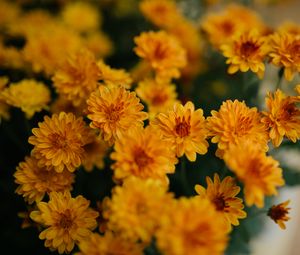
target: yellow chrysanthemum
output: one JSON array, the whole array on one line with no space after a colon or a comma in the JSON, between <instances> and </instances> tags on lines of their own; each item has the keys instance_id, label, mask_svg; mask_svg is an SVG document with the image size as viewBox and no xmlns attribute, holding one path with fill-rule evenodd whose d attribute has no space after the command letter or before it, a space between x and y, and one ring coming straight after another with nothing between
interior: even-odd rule
<instances>
[{"instance_id":1,"label":"yellow chrysanthemum","mask_svg":"<svg viewBox=\"0 0 300 255\"><path fill-rule=\"evenodd\" d=\"M143 120L147 119L148 115L142 111L143 107L139 100L134 92L127 91L124 87L114 86L100 86L97 91L93 92L87 102L89 114L88 113L88 118L92 120L91 127L96 129L100 129L101 134L104 140L109 142L111 146L115 140L128 132L128 130L139 126L143 126Z\"/></svg>"},{"instance_id":2,"label":"yellow chrysanthemum","mask_svg":"<svg viewBox=\"0 0 300 255\"><path fill-rule=\"evenodd\" d=\"M207 131L205 123L205 119L203 115L203 110L199 109L195 110L194 104L192 102L188 102L184 105L177 103L173 106L173 108L166 113L162 113L158 114L156 118L152 124L159 129L161 133L163 138L172 144L176 152L176 154L179 158L185 154L190 161L196 161L196 154L203 154L207 153L208 143L206 140L207 136Z\"/></svg>"},{"instance_id":3,"label":"yellow chrysanthemum","mask_svg":"<svg viewBox=\"0 0 300 255\"><path fill-rule=\"evenodd\" d=\"M300 36L284 33L277 33L270 37L271 50L269 55L271 59L271 63L276 66L284 68L284 76L286 80L291 81L294 77L295 73L300 73Z\"/></svg>"},{"instance_id":4,"label":"yellow chrysanthemum","mask_svg":"<svg viewBox=\"0 0 300 255\"><path fill-rule=\"evenodd\" d=\"M286 229L285 223L284 222L289 220L290 218L288 215L290 208L287 207L290 202L290 200L288 200L284 202L277 205L273 205L268 211L268 213L267 215L277 224L278 224L281 229Z\"/></svg>"},{"instance_id":5,"label":"yellow chrysanthemum","mask_svg":"<svg viewBox=\"0 0 300 255\"><path fill-rule=\"evenodd\" d=\"M118 233L122 238L134 241L140 240L147 243L150 242L155 231L159 226L158 220L164 213L164 211L172 201L172 194L166 192L167 187L158 180L148 179L144 180L132 177L125 180L122 186L118 186L113 189L112 197L110 201L108 201L108 207L104 213L104 217L109 220L108 223L108 228L114 232Z\"/></svg>"},{"instance_id":6,"label":"yellow chrysanthemum","mask_svg":"<svg viewBox=\"0 0 300 255\"><path fill-rule=\"evenodd\" d=\"M162 253L166 255L184 255L188 254L199 255L205 255L210 254L219 255L223 254L227 245L228 235L227 237L228 227L220 217L211 203L208 199L200 198L186 199L188 198L182 198L169 208L168 213L160 217L160 227L156 234L157 246Z\"/></svg>"},{"instance_id":7,"label":"yellow chrysanthemum","mask_svg":"<svg viewBox=\"0 0 300 255\"><path fill-rule=\"evenodd\" d=\"M75 244L84 240L88 239L92 232L90 231L97 227L96 219L98 215L98 213L90 208L89 207L90 202L82 196L77 196L76 198L72 198L69 192L59 193L55 192L51 192L49 196L50 197L49 202L41 202L37 203L38 210L31 212L30 216L34 221L43 225L46 229L41 232L39 236L40 239L45 239L45 246L52 250L58 250L59 254L63 254L64 252L69 253L73 250Z\"/></svg>"},{"instance_id":8,"label":"yellow chrysanthemum","mask_svg":"<svg viewBox=\"0 0 300 255\"><path fill-rule=\"evenodd\" d=\"M96 233L92 234L88 240L83 241L79 243L80 252L75 255L143 255L143 247L136 243L125 240L121 238L117 235L109 231L108 231L102 236Z\"/></svg>"},{"instance_id":9,"label":"yellow chrysanthemum","mask_svg":"<svg viewBox=\"0 0 300 255\"><path fill-rule=\"evenodd\" d=\"M240 192L240 187L236 185L234 177L227 176L224 180L220 181L219 175L215 173L213 181L210 177L206 177L207 189L200 185L196 185L195 189L199 197L204 197L209 199L213 204L219 215L219 217L223 219L227 225L230 230L231 228L231 224L235 226L239 226L239 219L245 218L247 214L243 209L244 207L242 199L235 196Z\"/></svg>"},{"instance_id":10,"label":"yellow chrysanthemum","mask_svg":"<svg viewBox=\"0 0 300 255\"><path fill-rule=\"evenodd\" d=\"M111 158L116 161L112 166L114 173L115 179L123 179L131 176L135 176L144 179L150 178L155 179L160 179L165 182L168 182L166 174L170 173L174 173L177 160L173 151L171 150L169 142L162 140L157 132L152 127L147 127L144 129L140 128L132 131L125 135L116 142L114 147L115 151L111 154Z\"/></svg>"},{"instance_id":11,"label":"yellow chrysanthemum","mask_svg":"<svg viewBox=\"0 0 300 255\"><path fill-rule=\"evenodd\" d=\"M277 195L277 191L276 188L284 185L284 181L282 177L282 170L279 166L279 162L274 159L270 156L267 156L255 143L245 142L235 146L233 146L224 154L224 159L227 165L237 176L244 184L245 188L244 187L245 201L248 207L249 206L255 205L261 209L264 205L264 196Z\"/></svg>"},{"instance_id":12,"label":"yellow chrysanthemum","mask_svg":"<svg viewBox=\"0 0 300 255\"><path fill-rule=\"evenodd\" d=\"M228 44L223 44L221 47L223 54L227 59L226 63L230 65L228 69L228 73L231 74L235 73L239 70L246 73L249 69L256 74L261 78L263 77L265 69L264 61L269 51L269 47L267 43L266 38L258 34L257 30L251 30L241 35L234 39Z\"/></svg>"},{"instance_id":13,"label":"yellow chrysanthemum","mask_svg":"<svg viewBox=\"0 0 300 255\"><path fill-rule=\"evenodd\" d=\"M38 166L38 163L36 159L32 157L26 157L24 162L21 162L17 168L14 175L15 181L19 186L16 190L16 193L23 196L25 200L30 204L34 202L40 202L43 198L45 194L54 191L61 192L70 190L74 181L74 175L67 171L63 171L62 173L58 173L52 169L48 169Z\"/></svg>"},{"instance_id":14,"label":"yellow chrysanthemum","mask_svg":"<svg viewBox=\"0 0 300 255\"><path fill-rule=\"evenodd\" d=\"M94 31L89 33L83 38L85 47L92 52L94 53L97 58L103 58L108 56L112 54L113 52L113 43L109 37L105 34L99 31Z\"/></svg>"},{"instance_id":15,"label":"yellow chrysanthemum","mask_svg":"<svg viewBox=\"0 0 300 255\"><path fill-rule=\"evenodd\" d=\"M77 106L84 103L92 92L97 88L100 77L100 71L97 65L96 60L93 54L86 50L81 50L76 53L71 55L61 67L57 70L52 78L55 87L58 93L62 95L74 103L75 106Z\"/></svg>"},{"instance_id":16,"label":"yellow chrysanthemum","mask_svg":"<svg viewBox=\"0 0 300 255\"><path fill-rule=\"evenodd\" d=\"M184 67L187 63L186 58L186 52L181 46L177 39L173 36L162 31L155 32L151 31L149 32L144 32L140 35L134 38L134 40L137 46L134 49L135 53L140 57L146 60L156 72L159 78L164 79L178 78L180 75L179 69Z\"/></svg>"},{"instance_id":17,"label":"yellow chrysanthemum","mask_svg":"<svg viewBox=\"0 0 300 255\"><path fill-rule=\"evenodd\" d=\"M12 83L8 88L4 89L1 93L1 98L8 104L12 106L20 108L25 113L27 118L31 118L35 112L39 112L43 109L47 109L47 105L51 99L49 90L46 85L40 82L33 80L26 79L16 83Z\"/></svg>"},{"instance_id":18,"label":"yellow chrysanthemum","mask_svg":"<svg viewBox=\"0 0 300 255\"><path fill-rule=\"evenodd\" d=\"M71 113L62 112L59 114L53 114L51 118L47 116L44 117L44 121L39 123L39 128L33 128L32 131L33 135L28 140L30 144L35 145L32 151L32 155L38 159L39 166L52 167L58 172L62 172L65 168L72 173L82 162L84 151L83 146L86 145L90 130L88 128L82 118L77 118Z\"/></svg>"},{"instance_id":19,"label":"yellow chrysanthemum","mask_svg":"<svg viewBox=\"0 0 300 255\"><path fill-rule=\"evenodd\" d=\"M6 120L10 119L9 106L1 96L0 97L0 119L1 121L1 117L2 118ZM0 77L0 95L5 88L8 82L8 78L6 77Z\"/></svg>"},{"instance_id":20,"label":"yellow chrysanthemum","mask_svg":"<svg viewBox=\"0 0 300 255\"><path fill-rule=\"evenodd\" d=\"M20 69L24 68L24 60L21 51L15 47L2 45L1 40L0 41L0 67L9 68Z\"/></svg>"},{"instance_id":21,"label":"yellow chrysanthemum","mask_svg":"<svg viewBox=\"0 0 300 255\"><path fill-rule=\"evenodd\" d=\"M149 117L152 119L159 113L163 112L172 107L176 103L178 102L177 98L176 87L174 84L169 83L161 82L151 79L147 79L139 82L138 86L135 90L138 96L146 103L148 107Z\"/></svg>"},{"instance_id":22,"label":"yellow chrysanthemum","mask_svg":"<svg viewBox=\"0 0 300 255\"><path fill-rule=\"evenodd\" d=\"M280 145L284 137L286 137L295 143L300 137L300 111L296 105L300 101L297 97L287 96L280 90L278 90L273 94L269 92L266 98L266 104L268 111L262 113L266 116L262 120L267 126L269 129L269 136L274 146L277 147Z\"/></svg>"},{"instance_id":23,"label":"yellow chrysanthemum","mask_svg":"<svg viewBox=\"0 0 300 255\"><path fill-rule=\"evenodd\" d=\"M256 108L250 108L246 106L245 102L226 100L221 106L218 112L213 110L211 113L212 116L207 118L207 127L213 143L218 143L218 148L216 154L219 157L221 157L231 144L238 144L245 140L251 141L256 143L257 147L265 151L268 149L267 144L268 140L267 129L265 125L261 121L261 117Z\"/></svg>"}]
</instances>

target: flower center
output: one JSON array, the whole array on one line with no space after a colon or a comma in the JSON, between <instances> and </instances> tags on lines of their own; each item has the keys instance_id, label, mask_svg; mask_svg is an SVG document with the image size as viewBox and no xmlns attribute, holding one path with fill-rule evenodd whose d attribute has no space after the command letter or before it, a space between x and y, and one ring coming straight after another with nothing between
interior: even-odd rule
<instances>
[{"instance_id":1,"label":"flower center","mask_svg":"<svg viewBox=\"0 0 300 255\"><path fill-rule=\"evenodd\" d=\"M189 122L188 122L183 118L181 121L180 118L176 118L175 120L176 122L175 131L180 137L184 137L189 135L191 126L190 126Z\"/></svg>"},{"instance_id":2,"label":"flower center","mask_svg":"<svg viewBox=\"0 0 300 255\"><path fill-rule=\"evenodd\" d=\"M161 60L165 58L166 56L166 50L164 46L160 43L155 47L154 54L155 58Z\"/></svg>"},{"instance_id":3,"label":"flower center","mask_svg":"<svg viewBox=\"0 0 300 255\"><path fill-rule=\"evenodd\" d=\"M213 202L217 211L223 211L225 209L226 205L226 203L223 196L221 195L216 197L215 197L212 202Z\"/></svg>"},{"instance_id":4,"label":"flower center","mask_svg":"<svg viewBox=\"0 0 300 255\"><path fill-rule=\"evenodd\" d=\"M68 145L66 138L67 137L61 136L63 135L56 133L52 133L54 134L50 134L50 139L52 144L54 148L61 149L65 149Z\"/></svg>"},{"instance_id":5,"label":"flower center","mask_svg":"<svg viewBox=\"0 0 300 255\"><path fill-rule=\"evenodd\" d=\"M272 218L272 219L276 221L281 220L285 217L288 212L285 208L278 206L274 206L276 207L271 207L268 212L268 216Z\"/></svg>"},{"instance_id":6,"label":"flower center","mask_svg":"<svg viewBox=\"0 0 300 255\"><path fill-rule=\"evenodd\" d=\"M154 106L161 105L167 101L168 97L166 94L163 94L159 93L155 95L154 96L152 99L152 103Z\"/></svg>"},{"instance_id":7,"label":"flower center","mask_svg":"<svg viewBox=\"0 0 300 255\"><path fill-rule=\"evenodd\" d=\"M116 122L120 120L120 117L122 113L123 109L124 108L123 103L120 103L116 105L111 105L107 110L106 108L106 113L108 121L112 122Z\"/></svg>"},{"instance_id":8,"label":"flower center","mask_svg":"<svg viewBox=\"0 0 300 255\"><path fill-rule=\"evenodd\" d=\"M254 54L259 48L259 46L252 42L248 41L243 43L242 44L240 49L241 55L246 58L247 58Z\"/></svg>"},{"instance_id":9,"label":"flower center","mask_svg":"<svg viewBox=\"0 0 300 255\"><path fill-rule=\"evenodd\" d=\"M134 160L136 164L137 164L139 168L143 168L152 163L153 161L153 159L147 155L147 154L144 150L139 148L140 149L137 149L134 156Z\"/></svg>"},{"instance_id":10,"label":"flower center","mask_svg":"<svg viewBox=\"0 0 300 255\"><path fill-rule=\"evenodd\" d=\"M222 23L221 26L221 27L223 31L226 35L230 35L233 34L234 30L234 26L232 22L226 21Z\"/></svg>"},{"instance_id":11,"label":"flower center","mask_svg":"<svg viewBox=\"0 0 300 255\"><path fill-rule=\"evenodd\" d=\"M60 214L60 219L58 224L61 228L65 229L65 230L70 228L73 224L73 219L72 221L70 210L67 209L63 214Z\"/></svg>"}]
</instances>

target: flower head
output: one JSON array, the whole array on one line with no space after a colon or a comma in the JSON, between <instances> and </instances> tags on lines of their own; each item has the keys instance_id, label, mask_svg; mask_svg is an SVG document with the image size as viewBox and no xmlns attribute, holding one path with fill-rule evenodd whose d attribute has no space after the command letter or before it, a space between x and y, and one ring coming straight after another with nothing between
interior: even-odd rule
<instances>
[{"instance_id":1,"label":"flower head","mask_svg":"<svg viewBox=\"0 0 300 255\"><path fill-rule=\"evenodd\" d=\"M277 205L273 205L268 211L267 215L277 224L278 224L281 229L286 229L285 223L284 222L289 220L290 218L288 215L290 208L287 207L290 202L290 200L288 200L284 202Z\"/></svg>"},{"instance_id":2,"label":"flower head","mask_svg":"<svg viewBox=\"0 0 300 255\"><path fill-rule=\"evenodd\" d=\"M9 106L1 96L2 91L4 90L8 82L9 81L7 77L0 77L0 121L1 119L2 118L6 120L10 119Z\"/></svg>"}]
</instances>

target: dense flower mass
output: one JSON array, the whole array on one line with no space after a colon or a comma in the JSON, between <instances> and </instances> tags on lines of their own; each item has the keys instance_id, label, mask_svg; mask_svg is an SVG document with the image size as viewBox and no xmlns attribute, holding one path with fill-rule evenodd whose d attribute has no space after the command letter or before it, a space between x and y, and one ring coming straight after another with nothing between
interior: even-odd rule
<instances>
[{"instance_id":1,"label":"dense flower mass","mask_svg":"<svg viewBox=\"0 0 300 255\"><path fill-rule=\"evenodd\" d=\"M273 205L268 211L268 213L267 215L277 224L278 224L281 229L286 229L285 223L284 222L289 220L290 218L288 215L290 208L286 207L289 205L290 201L288 200L284 202L277 205Z\"/></svg>"}]
</instances>

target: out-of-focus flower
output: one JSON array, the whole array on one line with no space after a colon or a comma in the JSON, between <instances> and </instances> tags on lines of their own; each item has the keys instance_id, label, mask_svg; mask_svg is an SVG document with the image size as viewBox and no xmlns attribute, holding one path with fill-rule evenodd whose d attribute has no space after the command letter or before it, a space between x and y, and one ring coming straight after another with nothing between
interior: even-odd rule
<instances>
[{"instance_id":1,"label":"out-of-focus flower","mask_svg":"<svg viewBox=\"0 0 300 255\"><path fill-rule=\"evenodd\" d=\"M10 68L14 68L18 69L24 68L24 62L25 62L22 56L22 54L20 50L14 47L6 46L2 45L1 39L0 41L0 65L1 67Z\"/></svg>"},{"instance_id":2,"label":"out-of-focus flower","mask_svg":"<svg viewBox=\"0 0 300 255\"><path fill-rule=\"evenodd\" d=\"M296 36L300 36L300 25L296 23L290 22L284 22L284 23L280 25L277 29L277 31L281 34L286 34L284 33L290 34Z\"/></svg>"},{"instance_id":3,"label":"out-of-focus flower","mask_svg":"<svg viewBox=\"0 0 300 255\"><path fill-rule=\"evenodd\" d=\"M20 11L19 7L12 2L8 1L0 1L0 27L2 28L14 21L18 16Z\"/></svg>"},{"instance_id":4,"label":"out-of-focus flower","mask_svg":"<svg viewBox=\"0 0 300 255\"><path fill-rule=\"evenodd\" d=\"M50 112L53 113L59 114L61 112L72 113L77 117L83 116L86 105L84 102L84 105L74 106L73 102L69 100L63 96L59 96L59 97L55 99L55 101L51 104L50 108Z\"/></svg>"},{"instance_id":5,"label":"out-of-focus flower","mask_svg":"<svg viewBox=\"0 0 300 255\"><path fill-rule=\"evenodd\" d=\"M91 51L97 58L103 58L108 56L112 54L113 52L113 43L107 35L99 31L95 32L87 33L83 39L83 43L87 49Z\"/></svg>"},{"instance_id":6,"label":"out-of-focus flower","mask_svg":"<svg viewBox=\"0 0 300 255\"><path fill-rule=\"evenodd\" d=\"M0 119L2 118L6 120L9 120L10 116L9 110L9 106L1 96L0 97ZM9 81L7 77L2 77L4 76L0 77L0 95L5 88L8 82Z\"/></svg>"},{"instance_id":7,"label":"out-of-focus flower","mask_svg":"<svg viewBox=\"0 0 300 255\"><path fill-rule=\"evenodd\" d=\"M281 229L286 229L285 222L286 220L287 222L290 218L288 216L290 208L287 207L290 202L290 200L288 200L284 202L277 205L273 205L268 211L267 215L277 224L278 224Z\"/></svg>"}]
</instances>

